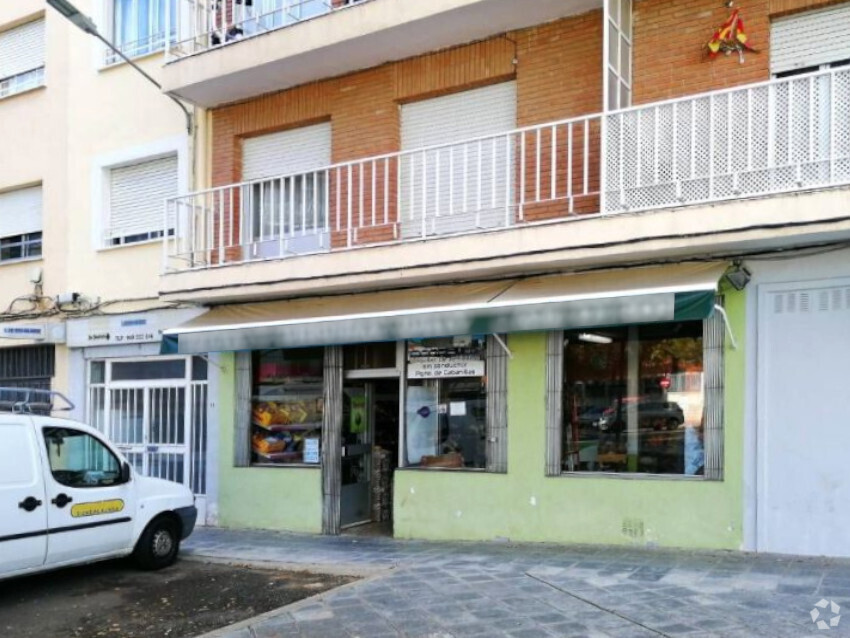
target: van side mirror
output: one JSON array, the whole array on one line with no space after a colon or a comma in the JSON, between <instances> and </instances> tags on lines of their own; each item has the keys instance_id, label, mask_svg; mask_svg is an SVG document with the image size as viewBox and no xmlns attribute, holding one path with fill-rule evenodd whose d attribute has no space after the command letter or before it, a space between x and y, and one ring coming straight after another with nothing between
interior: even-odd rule
<instances>
[{"instance_id":1,"label":"van side mirror","mask_svg":"<svg viewBox=\"0 0 850 638\"><path fill-rule=\"evenodd\" d=\"M121 470L120 478L122 484L129 482L131 478L131 469L129 463L125 462L122 463Z\"/></svg>"}]
</instances>

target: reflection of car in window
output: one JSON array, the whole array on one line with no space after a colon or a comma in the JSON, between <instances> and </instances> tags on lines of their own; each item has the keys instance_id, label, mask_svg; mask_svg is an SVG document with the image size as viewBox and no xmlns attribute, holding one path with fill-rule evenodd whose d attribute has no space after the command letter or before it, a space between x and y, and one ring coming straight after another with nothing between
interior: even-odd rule
<instances>
[{"instance_id":1,"label":"reflection of car in window","mask_svg":"<svg viewBox=\"0 0 850 638\"><path fill-rule=\"evenodd\" d=\"M683 409L677 403L673 402L641 399L637 404L638 423L640 429L662 429L673 430L679 428L685 421ZM627 397L610 407L606 408L595 425L602 431L620 431L625 428L628 406L635 402Z\"/></svg>"}]
</instances>

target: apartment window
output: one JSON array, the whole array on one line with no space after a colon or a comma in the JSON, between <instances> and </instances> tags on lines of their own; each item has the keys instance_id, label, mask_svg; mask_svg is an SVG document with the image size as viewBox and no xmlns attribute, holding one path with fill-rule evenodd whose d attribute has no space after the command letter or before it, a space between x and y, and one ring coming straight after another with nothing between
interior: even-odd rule
<instances>
[{"instance_id":1,"label":"apartment window","mask_svg":"<svg viewBox=\"0 0 850 638\"><path fill-rule=\"evenodd\" d=\"M605 70L606 76L607 108L611 110L628 107L631 103L632 81L631 77L632 55L632 0L606 0L608 17L605 37L607 45Z\"/></svg>"},{"instance_id":2,"label":"apartment window","mask_svg":"<svg viewBox=\"0 0 850 638\"><path fill-rule=\"evenodd\" d=\"M20 26L0 32L0 98L6 97L44 85L45 48L44 19L30 22Z\"/></svg>"},{"instance_id":3,"label":"apartment window","mask_svg":"<svg viewBox=\"0 0 850 638\"><path fill-rule=\"evenodd\" d=\"M251 183L246 185L242 194L243 221L246 235L250 240L249 257L277 257L284 253L299 253L314 252L328 246L328 178L323 168L330 164L331 128L329 122L246 139L243 144L243 180Z\"/></svg>"},{"instance_id":4,"label":"apartment window","mask_svg":"<svg viewBox=\"0 0 850 638\"><path fill-rule=\"evenodd\" d=\"M774 77L785 77L830 68L845 66L850 62L850 1L821 9L791 15L773 20L771 26L770 70Z\"/></svg>"},{"instance_id":5,"label":"apartment window","mask_svg":"<svg viewBox=\"0 0 850 638\"><path fill-rule=\"evenodd\" d=\"M112 6L112 26L114 43L127 57L137 57L147 55L164 49L168 32L175 34L177 1L164 0L114 0ZM112 52L107 52L106 64L121 62L121 58Z\"/></svg>"},{"instance_id":6,"label":"apartment window","mask_svg":"<svg viewBox=\"0 0 850 638\"><path fill-rule=\"evenodd\" d=\"M42 253L42 186L36 186L0 193L0 262L12 261L39 257Z\"/></svg>"},{"instance_id":7,"label":"apartment window","mask_svg":"<svg viewBox=\"0 0 850 638\"><path fill-rule=\"evenodd\" d=\"M173 223L168 223L168 229L164 229L164 200L178 195L178 159L176 153L165 156L109 169L109 200L105 238L106 246L114 246L137 243L162 238L166 233L173 234Z\"/></svg>"},{"instance_id":8,"label":"apartment window","mask_svg":"<svg viewBox=\"0 0 850 638\"><path fill-rule=\"evenodd\" d=\"M708 320L568 331L556 342L550 339L550 366L560 364L561 383L550 384L550 418L557 408L560 418L549 424L561 430L549 437L549 446L557 446L556 455L548 454L557 465L550 474L565 472L651 475L720 477L722 440L722 321L713 316ZM554 397L553 385L560 385L560 397Z\"/></svg>"}]
</instances>

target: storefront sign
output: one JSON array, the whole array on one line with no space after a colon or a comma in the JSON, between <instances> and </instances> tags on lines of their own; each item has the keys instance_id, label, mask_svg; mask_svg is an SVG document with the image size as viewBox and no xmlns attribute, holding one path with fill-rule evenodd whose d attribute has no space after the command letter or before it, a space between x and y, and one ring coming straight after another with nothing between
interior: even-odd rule
<instances>
[{"instance_id":1,"label":"storefront sign","mask_svg":"<svg viewBox=\"0 0 850 638\"><path fill-rule=\"evenodd\" d=\"M11 339L40 340L45 340L45 329L44 325L28 324L25 325L19 324L13 325L0 325L0 338Z\"/></svg>"},{"instance_id":2,"label":"storefront sign","mask_svg":"<svg viewBox=\"0 0 850 638\"><path fill-rule=\"evenodd\" d=\"M165 310L136 314L94 317L68 321L68 346L75 347L129 345L145 343L157 343L162 339L162 329L187 321L203 311L193 310Z\"/></svg>"},{"instance_id":3,"label":"storefront sign","mask_svg":"<svg viewBox=\"0 0 850 638\"><path fill-rule=\"evenodd\" d=\"M306 463L318 464L320 460L319 455L319 438L304 438L303 458L303 462Z\"/></svg>"},{"instance_id":4,"label":"storefront sign","mask_svg":"<svg viewBox=\"0 0 850 638\"><path fill-rule=\"evenodd\" d=\"M450 378L457 377L480 377L484 375L485 369L485 361L477 359L447 358L436 357L416 360L408 363L408 379L417 379Z\"/></svg>"}]
</instances>

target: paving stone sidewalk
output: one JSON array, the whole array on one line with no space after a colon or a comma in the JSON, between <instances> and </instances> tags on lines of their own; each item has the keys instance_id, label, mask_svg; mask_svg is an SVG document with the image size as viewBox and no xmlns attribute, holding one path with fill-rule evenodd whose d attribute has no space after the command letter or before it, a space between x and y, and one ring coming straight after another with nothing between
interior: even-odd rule
<instances>
[{"instance_id":1,"label":"paving stone sidewalk","mask_svg":"<svg viewBox=\"0 0 850 638\"><path fill-rule=\"evenodd\" d=\"M693 552L652 549L584 546L520 545L497 543L436 543L379 538L303 536L269 532L199 529L186 543L184 553L199 558L250 563L283 563L289 566L366 575L363 580L212 634L219 638L386 638L537 637L650 638L659 637L722 638L829 636L850 636L850 617L842 623L839 615L850 608L850 561L717 552ZM826 628L819 629L810 612L816 609ZM826 608L815 607L822 600L828 601ZM840 607L838 615L833 612L832 602Z\"/></svg>"}]
</instances>

